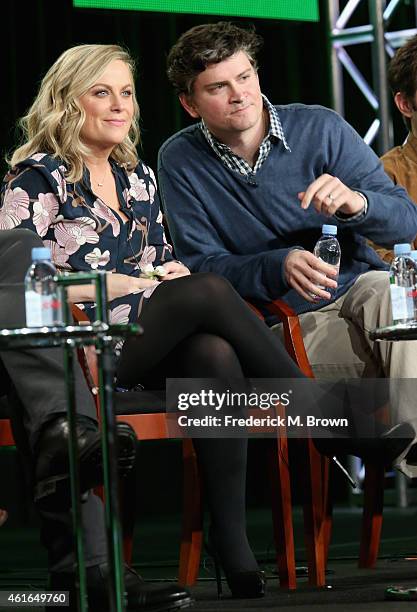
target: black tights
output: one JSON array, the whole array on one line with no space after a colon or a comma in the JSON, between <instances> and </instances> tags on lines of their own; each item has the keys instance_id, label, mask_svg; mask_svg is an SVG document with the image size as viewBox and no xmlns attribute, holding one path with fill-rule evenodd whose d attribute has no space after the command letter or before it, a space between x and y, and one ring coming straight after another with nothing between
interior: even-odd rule
<instances>
[{"instance_id":1,"label":"black tights","mask_svg":"<svg viewBox=\"0 0 417 612\"><path fill-rule=\"evenodd\" d=\"M118 380L123 386L133 386L140 382L151 388L165 384L165 377L204 378L220 378L225 382L245 377L274 378L302 377L301 372L290 359L279 341L248 307L226 280L211 274L197 274L161 284L151 297L140 319L145 332L141 338L128 340L124 345L117 372ZM257 566L246 537L245 495L247 439L199 439L194 440L205 483L205 487L218 551L226 570L254 570Z\"/></svg>"},{"instance_id":2,"label":"black tights","mask_svg":"<svg viewBox=\"0 0 417 612\"><path fill-rule=\"evenodd\" d=\"M227 375L231 366L230 375L265 378L281 378L304 377L288 355L276 337L243 301L227 280L209 273L204 273L163 282L153 294L139 320L145 331L143 337L128 340L124 346L117 373L120 384L127 386L133 386L145 378L159 372L165 376L211 377Z\"/></svg>"}]
</instances>

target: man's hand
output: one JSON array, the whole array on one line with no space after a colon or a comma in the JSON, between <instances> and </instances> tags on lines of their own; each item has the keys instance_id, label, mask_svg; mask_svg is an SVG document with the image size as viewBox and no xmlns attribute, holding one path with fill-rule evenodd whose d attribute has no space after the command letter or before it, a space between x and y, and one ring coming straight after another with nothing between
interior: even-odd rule
<instances>
[{"instance_id":1,"label":"man's hand","mask_svg":"<svg viewBox=\"0 0 417 612\"><path fill-rule=\"evenodd\" d=\"M177 261L170 261L163 264L163 266L167 273L165 276L161 277L161 281L171 280L177 278L184 276L190 275L191 273L187 267L181 263Z\"/></svg>"},{"instance_id":2,"label":"man's hand","mask_svg":"<svg viewBox=\"0 0 417 612\"><path fill-rule=\"evenodd\" d=\"M364 209L364 200L360 195L343 184L339 179L328 174L323 174L314 181L307 187L306 191L298 193L298 197L301 202L301 207L306 210L312 202L317 212L329 217L335 214L336 210L352 216Z\"/></svg>"},{"instance_id":3,"label":"man's hand","mask_svg":"<svg viewBox=\"0 0 417 612\"><path fill-rule=\"evenodd\" d=\"M305 299L310 302L315 302L319 298L328 300L332 297L330 293L320 288L318 285L334 289L337 289L337 283L334 279L337 275L335 268L321 260L308 251L300 250L292 250L285 259L284 266L284 271L287 283L301 295ZM312 297L317 295L317 298Z\"/></svg>"}]
</instances>

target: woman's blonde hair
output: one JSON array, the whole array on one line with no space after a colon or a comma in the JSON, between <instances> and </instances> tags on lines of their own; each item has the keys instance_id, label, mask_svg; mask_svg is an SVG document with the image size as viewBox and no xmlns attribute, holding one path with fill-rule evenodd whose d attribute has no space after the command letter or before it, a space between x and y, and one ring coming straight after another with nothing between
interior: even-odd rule
<instances>
[{"instance_id":1,"label":"woman's blonde hair","mask_svg":"<svg viewBox=\"0 0 417 612\"><path fill-rule=\"evenodd\" d=\"M66 50L56 61L48 71L42 81L38 94L26 116L22 117L19 122L24 136L24 144L17 148L8 162L12 167L34 154L40 152L47 153L64 161L68 168L67 180L72 183L81 180L83 173L83 159L92 154L80 138L80 133L85 120L85 112L77 101L97 80L112 61L121 60L127 65L131 73L133 86L134 62L128 52L118 45L83 44ZM138 160L136 148L140 138L139 123L139 107L133 90L134 114L130 131L122 143L116 145L111 154L112 159L131 170L136 166Z\"/></svg>"}]
</instances>

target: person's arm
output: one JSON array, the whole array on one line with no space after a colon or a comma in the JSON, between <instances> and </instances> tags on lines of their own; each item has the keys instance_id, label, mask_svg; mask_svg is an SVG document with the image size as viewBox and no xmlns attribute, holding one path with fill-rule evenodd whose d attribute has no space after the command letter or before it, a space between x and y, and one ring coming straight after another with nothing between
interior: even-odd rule
<instances>
[{"instance_id":1,"label":"person's arm","mask_svg":"<svg viewBox=\"0 0 417 612\"><path fill-rule=\"evenodd\" d=\"M394 244L404 242L411 242L417 233L417 208L405 190L398 185L394 185L385 172L381 162L369 146L365 144L356 131L339 116L332 113L335 120L327 137L327 163L322 172L335 177L350 190L363 194L367 201L367 209L366 214L342 220L332 216L342 230L342 225L348 224L350 229L368 239L384 247L392 248ZM300 191L306 191L308 186L304 186Z\"/></svg>"},{"instance_id":2,"label":"person's arm","mask_svg":"<svg viewBox=\"0 0 417 612\"><path fill-rule=\"evenodd\" d=\"M136 171L139 176L144 176L143 180L147 180L147 191L149 198L150 213L149 217L148 236L148 246L154 250L155 258L153 263L154 267L161 266L165 269L165 276L160 278L161 281L172 280L190 274L190 270L179 261L174 259L172 246L168 242L166 238L163 222L163 216L161 210L157 183L156 178L152 169L141 162L140 161Z\"/></svg>"},{"instance_id":3,"label":"person's arm","mask_svg":"<svg viewBox=\"0 0 417 612\"><path fill-rule=\"evenodd\" d=\"M226 277L243 297L269 301L286 293L289 289L283 273L283 263L291 249L272 249L265 252L241 255L232 253L214 227L204 207L204 194L196 192L189 181L172 167L168 171L165 165L164 154L160 151L158 170L161 198L175 249L176 256L194 272L213 272Z\"/></svg>"},{"instance_id":4,"label":"person's arm","mask_svg":"<svg viewBox=\"0 0 417 612\"><path fill-rule=\"evenodd\" d=\"M383 164L385 173L388 175L395 185L401 184L397 177L397 166L396 159L393 159L391 155L385 154L381 159ZM369 239L368 243L376 252L382 260L389 264L391 263L394 257L393 249L388 249L381 246L370 240Z\"/></svg>"},{"instance_id":5,"label":"person's arm","mask_svg":"<svg viewBox=\"0 0 417 612\"><path fill-rule=\"evenodd\" d=\"M61 179L58 171L52 172L40 162L32 165L25 165L17 175L3 184L0 199L0 225L3 229L26 228L38 234L44 241L45 246L51 249L53 261L55 249L59 253L61 248L55 239L53 232L47 232L60 213L60 199L68 197L61 188ZM121 274L107 274L107 286L110 301L118 297L154 286L156 281L148 279L141 279ZM68 298L72 303L95 301L95 291L93 285L81 285L68 288Z\"/></svg>"}]
</instances>

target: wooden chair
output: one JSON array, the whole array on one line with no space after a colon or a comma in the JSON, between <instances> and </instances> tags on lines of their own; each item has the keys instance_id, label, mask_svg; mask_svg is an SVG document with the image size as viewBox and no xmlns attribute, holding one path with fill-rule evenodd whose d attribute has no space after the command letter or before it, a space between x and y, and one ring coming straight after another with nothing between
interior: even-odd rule
<instances>
[{"instance_id":1,"label":"wooden chair","mask_svg":"<svg viewBox=\"0 0 417 612\"><path fill-rule=\"evenodd\" d=\"M302 460L301 475L303 495L304 536L307 555L309 584L313 586L323 586L325 582L325 570L327 559L327 543L331 526L328 522L326 513L329 460L317 452L310 438L297 440ZM310 378L314 377L305 349L298 317L294 311L281 299L264 304L265 309L282 323L284 335L284 344L288 353L305 375ZM249 304L260 318L265 318L257 306ZM288 482L291 477L288 473Z\"/></svg>"},{"instance_id":2,"label":"wooden chair","mask_svg":"<svg viewBox=\"0 0 417 612\"><path fill-rule=\"evenodd\" d=\"M302 440L300 444L304 458L304 512L305 538L309 568L309 584L319 586L325 584L325 569L331 526L331 515L326 512L327 505L328 461L316 451L310 440ZM291 495L287 438L280 438L269 448L269 469L271 477L273 524L277 558L281 586L290 589L296 588ZM181 585L190 586L197 581L202 543L202 493L196 458L191 440L183 440L184 481L183 494L184 507L180 556L179 581ZM138 397L125 397L134 394L120 394L117 403L117 419L130 423L140 440L176 438L162 408L146 407L138 414ZM268 304L268 310L283 322L285 345L290 355L307 376L313 376L305 350L298 318L289 306L280 300ZM377 557L382 513L382 500L379 512L376 500L383 497L383 490L380 486L381 495L377 499L376 495L371 496L364 511L363 534L361 545L362 566L370 567ZM94 347L86 347L79 356L93 395L97 386L98 376ZM129 515L124 517L123 521L126 534L124 544L125 557L128 562L131 557L134 514L130 505L125 503L125 508L131 508ZM12 446L14 442L9 420L0 414L0 446ZM86 315L74 306L73 313L77 322L87 321ZM371 471L367 469L368 479L365 483L370 482ZM373 482L379 480L376 472Z\"/></svg>"},{"instance_id":3,"label":"wooden chair","mask_svg":"<svg viewBox=\"0 0 417 612\"><path fill-rule=\"evenodd\" d=\"M318 453L310 440L300 440L299 444L304 458L303 475L305 539L308 559L309 583L313 586L325 585L326 541L326 522L324 518L324 503L328 478L328 460ZM281 588L296 589L296 576L288 447L286 436L278 438L268 449L268 459L271 488L271 505L276 556ZM179 577L180 585L191 586L197 581L202 541L202 504L200 496L201 491L195 454L190 440L183 440L184 473L184 494L183 521ZM298 318L283 301L279 300L268 305L268 309L283 322L286 349L307 376L313 376L305 351ZM123 407L116 404L117 418L130 424L140 440L166 438L171 436L167 422L167 416L164 412L142 414L122 414ZM98 385L97 367L94 347L85 347L80 357L92 391ZM131 546L133 523L130 523L131 530L126 531L125 549L128 559ZM74 305L73 316L77 322L88 322L86 315ZM250 305L261 316L260 311Z\"/></svg>"},{"instance_id":4,"label":"wooden chair","mask_svg":"<svg viewBox=\"0 0 417 612\"><path fill-rule=\"evenodd\" d=\"M305 449L312 488L317 483L318 488L315 493L307 492L304 507L306 547L311 566L309 573L324 585L324 571L326 566L332 526L332 505L328 490L329 484L329 460L324 457L318 458L318 454L312 445L311 440L307 440ZM358 564L359 568L373 568L376 563L379 549L383 514L384 484L385 471L384 466L365 463L365 477L363 487L364 493L360 545ZM300 323L297 315L286 303L279 299L265 305L270 314L274 315L283 323L284 341L287 351L307 377L314 377L304 346ZM321 485L321 494L318 491Z\"/></svg>"},{"instance_id":5,"label":"wooden chair","mask_svg":"<svg viewBox=\"0 0 417 612\"><path fill-rule=\"evenodd\" d=\"M0 400L0 447L11 447L15 446L15 443L12 431L11 424L7 414L7 404L5 398L1 397Z\"/></svg>"},{"instance_id":6,"label":"wooden chair","mask_svg":"<svg viewBox=\"0 0 417 612\"><path fill-rule=\"evenodd\" d=\"M202 492L197 461L191 440L185 438L182 443L183 449L183 514L179 572L179 584L186 586L194 585L198 577L203 535L203 519ZM277 545L277 563L279 568L281 585L288 588L295 588L295 566L291 508L291 499L286 440L280 440L277 452L271 458L273 490L273 506L274 532ZM139 440L159 440L180 437L180 433L174 430L162 406L142 393L116 393L116 405L117 419L129 423L134 429ZM124 504L122 521L124 529L124 550L126 562L130 562L132 551L132 539L135 515L134 506L131 502L134 491L133 483L126 481L122 498L129 497L129 503ZM98 371L94 347L86 347L79 351L79 358L91 391L97 401ZM4 411L0 413L0 446L15 446L10 420L7 416L7 403ZM74 306L72 310L74 318L78 323L87 322L87 318L81 310Z\"/></svg>"}]
</instances>

